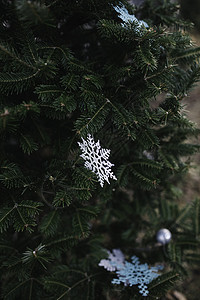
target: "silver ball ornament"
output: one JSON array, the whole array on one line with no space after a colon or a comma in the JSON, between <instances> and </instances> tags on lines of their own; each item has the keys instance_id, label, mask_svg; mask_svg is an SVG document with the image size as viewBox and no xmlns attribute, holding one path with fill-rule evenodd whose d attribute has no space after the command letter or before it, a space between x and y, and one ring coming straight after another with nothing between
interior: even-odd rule
<instances>
[{"instance_id":1,"label":"silver ball ornament","mask_svg":"<svg viewBox=\"0 0 200 300\"><path fill-rule=\"evenodd\" d=\"M167 229L165 228L163 228L159 230L156 235L157 242L158 242L164 245L169 243L172 237L172 236L171 232Z\"/></svg>"}]
</instances>

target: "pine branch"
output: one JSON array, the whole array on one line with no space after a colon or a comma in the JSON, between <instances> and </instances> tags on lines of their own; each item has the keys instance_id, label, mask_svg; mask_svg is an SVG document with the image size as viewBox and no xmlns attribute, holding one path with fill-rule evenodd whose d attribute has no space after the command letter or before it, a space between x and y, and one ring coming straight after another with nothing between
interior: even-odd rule
<instances>
[{"instance_id":1,"label":"pine branch","mask_svg":"<svg viewBox=\"0 0 200 300\"><path fill-rule=\"evenodd\" d=\"M66 291L59 296L56 300L60 300L61 299L66 295L73 289L79 285L87 280L89 283L90 278L94 277L96 275L91 275L89 276L88 276L84 279L81 280L76 283L71 287L70 286L69 290Z\"/></svg>"},{"instance_id":2,"label":"pine branch","mask_svg":"<svg viewBox=\"0 0 200 300\"><path fill-rule=\"evenodd\" d=\"M59 213L55 210L46 215L45 215L39 227L39 229L44 236L48 238L49 237L55 235L56 232L60 222L60 217Z\"/></svg>"},{"instance_id":3,"label":"pine branch","mask_svg":"<svg viewBox=\"0 0 200 300\"><path fill-rule=\"evenodd\" d=\"M54 277L52 276L53 278L46 278L44 283L47 290L53 290L58 289L58 290L57 294L60 296L57 296L56 300L60 300L61 299L69 293L75 288L82 284L82 283L86 281L89 282L91 279L92 278L96 276L98 274L88 275L85 273L86 274L81 274L85 277L72 284L71 286L64 283L60 280L60 281L55 280ZM60 295L59 290L61 287L63 291ZM64 275L63 273L65 272L62 272L63 276Z\"/></svg>"},{"instance_id":4,"label":"pine branch","mask_svg":"<svg viewBox=\"0 0 200 300\"><path fill-rule=\"evenodd\" d=\"M31 280L30 278L28 279L23 281L19 283L14 287L7 293L4 295L5 300L6 299L9 299L9 297L12 297L10 296L15 295L17 290L18 290L28 282Z\"/></svg>"},{"instance_id":5,"label":"pine branch","mask_svg":"<svg viewBox=\"0 0 200 300\"><path fill-rule=\"evenodd\" d=\"M45 244L45 245L48 249L49 246L51 248L53 246L58 246L58 247L63 244L68 246L69 248L72 244L73 245L77 242L76 237L72 236L67 236L65 237L65 236L63 237L58 239Z\"/></svg>"},{"instance_id":6,"label":"pine branch","mask_svg":"<svg viewBox=\"0 0 200 300\"><path fill-rule=\"evenodd\" d=\"M72 191L76 188L68 188L69 191L65 191L61 190L57 192L52 203L55 207L59 207L60 206L64 208L66 206L64 205L69 206L70 206L71 202L72 204L73 198L73 193L70 192L71 189Z\"/></svg>"},{"instance_id":7,"label":"pine branch","mask_svg":"<svg viewBox=\"0 0 200 300\"><path fill-rule=\"evenodd\" d=\"M33 140L31 136L27 135L25 135L21 134L20 141L20 145L23 150L23 152L28 154L29 155L34 151L38 150L38 144Z\"/></svg>"},{"instance_id":8,"label":"pine branch","mask_svg":"<svg viewBox=\"0 0 200 300\"><path fill-rule=\"evenodd\" d=\"M75 126L76 130L76 134L81 134L82 138L83 137L88 133L88 128L90 129L89 132L92 133L93 133L99 129L99 126L102 126L102 121L100 124L99 121L94 123L96 124L94 125L93 126L93 122L97 117L103 111L105 106L109 103L109 100L105 100L107 101L97 110L93 116L89 118L89 121L85 122L88 117L83 117L77 120Z\"/></svg>"},{"instance_id":9,"label":"pine branch","mask_svg":"<svg viewBox=\"0 0 200 300\"><path fill-rule=\"evenodd\" d=\"M147 286L149 290L151 295L158 296L163 296L164 292L165 291L169 290L180 277L179 274L173 272L169 272L165 274L160 276Z\"/></svg>"},{"instance_id":10,"label":"pine branch","mask_svg":"<svg viewBox=\"0 0 200 300\"><path fill-rule=\"evenodd\" d=\"M5 161L3 165L2 163L1 169L3 170L2 174L0 174L0 180L5 187L11 189L15 187L16 188L18 188L24 186L27 182L18 166L16 164Z\"/></svg>"},{"instance_id":11,"label":"pine branch","mask_svg":"<svg viewBox=\"0 0 200 300\"><path fill-rule=\"evenodd\" d=\"M0 211L0 228L1 232L6 231L9 226L11 221L12 215L13 210L17 207L13 206L12 208L4 208L4 209Z\"/></svg>"},{"instance_id":12,"label":"pine branch","mask_svg":"<svg viewBox=\"0 0 200 300\"><path fill-rule=\"evenodd\" d=\"M4 53L12 58L21 64L25 66L34 70L36 70L36 67L33 66L20 59L15 53L13 49L12 50L7 48L8 47L3 46L5 45L0 44L0 51L3 51Z\"/></svg>"},{"instance_id":13,"label":"pine branch","mask_svg":"<svg viewBox=\"0 0 200 300\"><path fill-rule=\"evenodd\" d=\"M198 58L200 54L200 47L194 47L196 48L191 48L185 49L181 51L180 50L180 54L176 54L173 58L176 60L178 60L184 58L188 58L192 56L193 57Z\"/></svg>"},{"instance_id":14,"label":"pine branch","mask_svg":"<svg viewBox=\"0 0 200 300\"><path fill-rule=\"evenodd\" d=\"M39 68L38 70L31 74L27 73L0 73L0 83L2 83L0 87L0 88L3 93L5 93L5 92L9 94L17 93L17 94L22 92L23 91L27 90L30 86L31 82L41 71Z\"/></svg>"},{"instance_id":15,"label":"pine branch","mask_svg":"<svg viewBox=\"0 0 200 300\"><path fill-rule=\"evenodd\" d=\"M51 98L59 96L63 91L56 86L54 85L41 85L37 87L36 88L35 90L38 95L39 99L43 100L44 101L48 101L50 96Z\"/></svg>"},{"instance_id":16,"label":"pine branch","mask_svg":"<svg viewBox=\"0 0 200 300\"><path fill-rule=\"evenodd\" d=\"M170 256L170 262L172 263L176 263L181 264L181 260L182 256L181 253L181 249L178 245L177 247L177 244L171 243L168 248L169 258Z\"/></svg>"},{"instance_id":17,"label":"pine branch","mask_svg":"<svg viewBox=\"0 0 200 300\"><path fill-rule=\"evenodd\" d=\"M187 219L189 214L190 214L191 208L191 204L190 206L189 204L185 206L180 212L180 213L175 221L175 223L171 226L175 226L176 224L179 225L185 224L184 223L186 219Z\"/></svg>"},{"instance_id":18,"label":"pine branch","mask_svg":"<svg viewBox=\"0 0 200 300\"><path fill-rule=\"evenodd\" d=\"M197 198L193 203L193 208L192 206L193 214L193 219L192 217L193 223L193 228L196 239L198 239L200 232L200 199Z\"/></svg>"},{"instance_id":19,"label":"pine branch","mask_svg":"<svg viewBox=\"0 0 200 300\"><path fill-rule=\"evenodd\" d=\"M38 279L33 277L29 277L28 279L25 279L21 281L18 281L17 284L13 282L10 282L6 288L4 288L3 295L5 300L12 300L14 299L16 295L20 297L24 296L28 298L25 298L30 300L35 298L32 298L38 295L38 290L41 288L42 284Z\"/></svg>"},{"instance_id":20,"label":"pine branch","mask_svg":"<svg viewBox=\"0 0 200 300\"><path fill-rule=\"evenodd\" d=\"M118 108L117 106L113 104L110 100L108 100L110 105L114 108L114 110L118 115L119 117L117 121L116 122L116 118L114 118L114 123L116 123L119 129L120 128L125 128L127 133L126 133L128 138L129 137L133 140L137 139L136 138L136 133L134 129L132 128L131 128L134 121L135 121L135 117L133 116L128 117L130 115L128 111L125 110L122 106Z\"/></svg>"},{"instance_id":21,"label":"pine branch","mask_svg":"<svg viewBox=\"0 0 200 300\"><path fill-rule=\"evenodd\" d=\"M15 83L19 82L26 81L29 79L31 79L36 76L37 76L37 75L40 71L41 70L37 70L37 71L30 75L27 74L27 75L19 73L19 74L2 73L0 75L0 82L3 83Z\"/></svg>"}]
</instances>

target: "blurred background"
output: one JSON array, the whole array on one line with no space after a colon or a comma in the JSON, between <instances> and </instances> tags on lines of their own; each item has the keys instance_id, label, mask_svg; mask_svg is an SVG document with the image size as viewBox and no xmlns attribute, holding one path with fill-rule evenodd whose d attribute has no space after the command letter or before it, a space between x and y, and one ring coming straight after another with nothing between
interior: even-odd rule
<instances>
[{"instance_id":1,"label":"blurred background","mask_svg":"<svg viewBox=\"0 0 200 300\"><path fill-rule=\"evenodd\" d=\"M183 17L187 20L189 20L194 23L196 30L200 30L200 1L198 0L180 0L181 13Z\"/></svg>"},{"instance_id":2,"label":"blurred background","mask_svg":"<svg viewBox=\"0 0 200 300\"><path fill-rule=\"evenodd\" d=\"M199 262L199 268L194 268L193 266L189 266L188 271L189 275L186 281L183 282L177 289L173 291L168 295L168 299L171 300L177 299L180 300L200 300L200 260ZM180 189L182 189L181 198L180 196L182 202L185 203L189 202L193 199L200 196L200 153L198 153L191 158L194 167L190 169L189 173L186 175L181 184ZM193 26L190 30L190 35L192 38L193 42L196 46L200 47L200 0L179 0L180 8L180 14L184 19L193 23ZM195 122L200 129L200 80L194 89L185 97L184 102L184 106L185 112L191 121ZM200 136L198 139L200 145Z\"/></svg>"},{"instance_id":3,"label":"blurred background","mask_svg":"<svg viewBox=\"0 0 200 300\"><path fill-rule=\"evenodd\" d=\"M191 201L197 197L200 197L200 153L198 153L191 158L193 166L190 170L185 176L177 188L177 191L179 191L178 200L181 206ZM200 260L199 262L199 267L187 266L188 274L187 280L183 281L176 288L169 292L165 299L170 300L200 300ZM180 16L193 24L189 30L189 33L195 46L200 47L200 0L171 0L179 5L180 12ZM188 117L192 121L200 128L200 80L189 94L190 95L186 95L185 99L183 100L184 112ZM137 6L140 6L146 0L129 0L130 3ZM156 1L164 3L167 0L148 0L151 1ZM198 139L200 145L200 135Z\"/></svg>"},{"instance_id":4,"label":"blurred background","mask_svg":"<svg viewBox=\"0 0 200 300\"><path fill-rule=\"evenodd\" d=\"M197 153L192 159L194 166L189 172L182 183L182 187L183 191L182 199L184 203L188 202L197 197L200 197L200 153ZM180 12L183 17L187 20L193 22L193 27L190 31L190 34L195 45L200 47L200 0L180 0ZM188 279L181 285L183 295L179 298L170 298L168 299L192 300L196 300L200 299L200 260L199 262L199 266L196 270L191 266L188 271L189 273ZM196 123L198 128L200 128L200 80L196 85L192 92L184 99L185 108L187 112L189 119ZM200 145L200 136L198 139Z\"/></svg>"}]
</instances>

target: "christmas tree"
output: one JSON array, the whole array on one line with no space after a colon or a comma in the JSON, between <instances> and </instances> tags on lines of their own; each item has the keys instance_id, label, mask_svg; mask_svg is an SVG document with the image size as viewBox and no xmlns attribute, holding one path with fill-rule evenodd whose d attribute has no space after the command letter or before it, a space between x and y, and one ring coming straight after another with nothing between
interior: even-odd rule
<instances>
[{"instance_id":1,"label":"christmas tree","mask_svg":"<svg viewBox=\"0 0 200 300\"><path fill-rule=\"evenodd\" d=\"M0 101L1 163L0 184L1 188L0 223L0 266L1 300L78 299L161 299L171 287L184 277L189 263L197 264L199 260L200 214L200 199L193 199L189 204L180 206L177 184L190 167L190 156L200 148L193 140L198 134L198 129L187 117L181 101L199 79L200 73L199 57L200 49L194 47L185 30L189 25L180 19L177 5L169 1L149 0L137 6L123 0L70 0L1 1L0 44Z\"/></svg>"}]
</instances>

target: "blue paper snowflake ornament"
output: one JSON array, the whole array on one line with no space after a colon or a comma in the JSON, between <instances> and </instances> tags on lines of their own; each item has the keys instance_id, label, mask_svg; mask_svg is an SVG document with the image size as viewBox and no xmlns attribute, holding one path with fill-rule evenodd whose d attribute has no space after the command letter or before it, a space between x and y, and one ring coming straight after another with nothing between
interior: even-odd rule
<instances>
[{"instance_id":1,"label":"blue paper snowflake ornament","mask_svg":"<svg viewBox=\"0 0 200 300\"><path fill-rule=\"evenodd\" d=\"M126 286L138 285L139 291L143 296L148 296L149 293L147 285L153 280L159 276L158 271L163 269L163 266L150 267L146 264L140 264L138 257L132 255L131 262L126 261L122 252L118 249L113 249L113 255L110 251L108 258L100 261L99 266L103 266L106 270L111 271L115 271L118 278L113 279L112 282L114 284L118 284L122 283Z\"/></svg>"},{"instance_id":2,"label":"blue paper snowflake ornament","mask_svg":"<svg viewBox=\"0 0 200 300\"><path fill-rule=\"evenodd\" d=\"M124 283L125 286L129 286L138 285L139 291L143 296L147 296L149 292L148 289L147 284L148 284L160 275L156 272L162 268L161 266L153 267L149 268L147 264L140 264L139 260L136 256L132 256L132 263L125 261L125 265L123 269L116 271L117 276L119 277L117 279L113 279L111 283L116 284Z\"/></svg>"}]
</instances>

